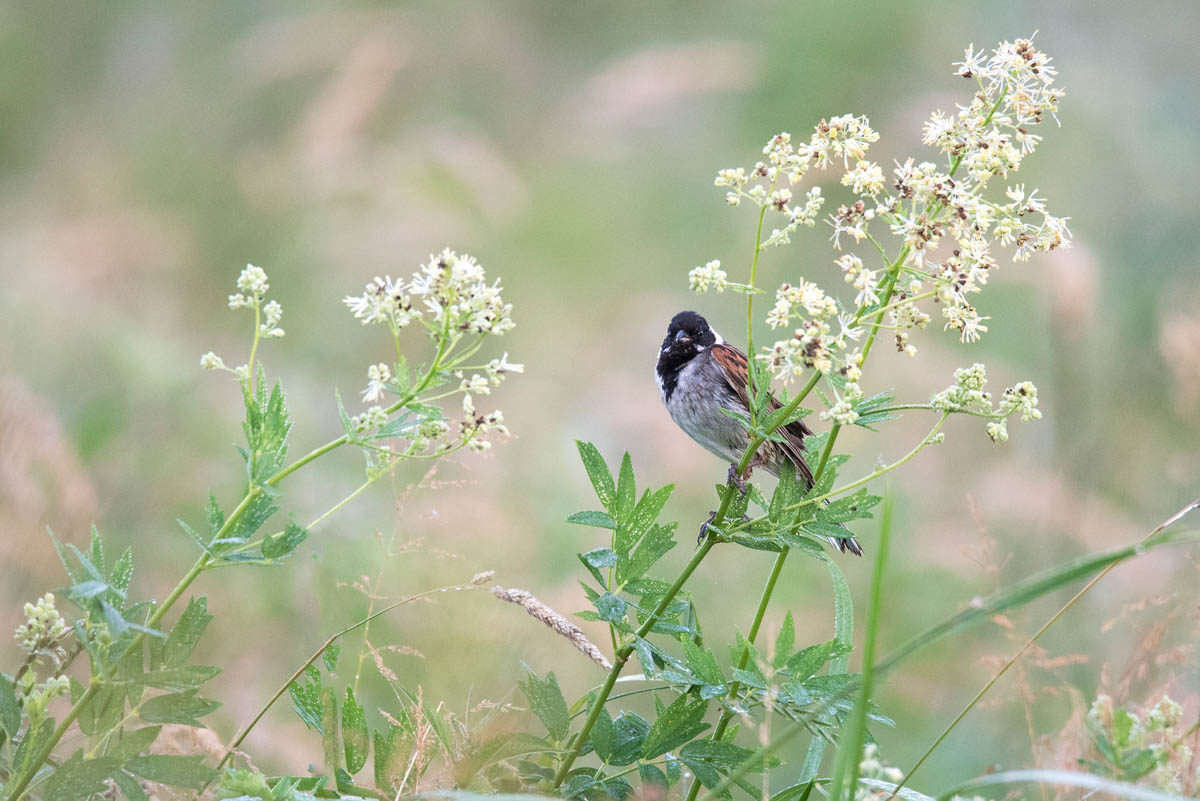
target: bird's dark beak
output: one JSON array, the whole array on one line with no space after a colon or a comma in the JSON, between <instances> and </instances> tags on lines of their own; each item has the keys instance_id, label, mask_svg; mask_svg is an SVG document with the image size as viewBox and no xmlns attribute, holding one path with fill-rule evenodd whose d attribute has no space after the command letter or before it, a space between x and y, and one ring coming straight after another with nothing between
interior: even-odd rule
<instances>
[{"instance_id":1,"label":"bird's dark beak","mask_svg":"<svg viewBox=\"0 0 1200 801\"><path fill-rule=\"evenodd\" d=\"M690 341L690 339L685 331L681 330L676 333L675 338L674 338L676 342L685 341Z\"/></svg>"}]
</instances>

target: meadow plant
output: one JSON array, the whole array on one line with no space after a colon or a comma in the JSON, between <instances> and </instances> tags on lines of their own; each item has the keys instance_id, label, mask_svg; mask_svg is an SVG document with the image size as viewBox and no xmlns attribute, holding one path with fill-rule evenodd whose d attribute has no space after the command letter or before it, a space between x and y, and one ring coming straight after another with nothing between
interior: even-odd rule
<instances>
[{"instance_id":1,"label":"meadow plant","mask_svg":"<svg viewBox=\"0 0 1200 801\"><path fill-rule=\"evenodd\" d=\"M568 702L555 673L530 669L519 687L536 728L509 701L469 703L458 712L405 686L365 635L353 684L336 676L342 638L430 590L387 604L329 637L208 765L202 755L149 753L164 726L193 726L219 705L198 692L220 669L189 662L209 619L204 597L194 597L172 623L166 619L197 579L210 568L274 565L290 556L314 528L402 462L484 450L507 431L502 413L477 409L522 364L478 353L512 327L511 308L474 258L445 250L405 279L376 278L344 302L361 324L386 328L396 358L365 367L364 411L351 415L337 399L342 434L289 463L290 422L280 384L269 386L258 353L260 343L285 336L265 271L247 265L228 306L254 313L248 358L234 367L210 351L200 365L233 376L245 405L244 490L228 514L210 494L202 524L180 522L200 555L162 601L131 600L132 555L111 561L97 532L86 550L55 542L72 584L62 596L75 608L65 617L54 594L29 605L17 638L26 662L0 681L0 799L148 798L146 781L190 789L195 797L282 800L526 793L584 799L732 798L736 792L771 801L807 801L815 791L835 800L930 797L905 787L911 775L882 761L867 726L892 723L871 701L875 683L914 652L943 637L1091 575L1084 593L1118 563L1158 545L1183 539L1168 530L1190 506L1135 545L1088 557L1028 578L947 618L884 656L876 656L893 505L867 487L945 439L943 427L953 414L978 419L993 444L1008 440L1008 421L1040 419L1037 387L1022 380L993 395L982 363L965 365L925 400L898 400L877 388L869 358L881 339L911 358L934 319L964 345L986 336L991 319L981 299L995 269L1071 243L1066 218L1051 214L1039 193L1014 180L1063 99L1050 58L1024 38L985 52L969 48L954 70L971 88L955 111L932 113L921 138L933 153L883 166L870 158L879 136L865 115L842 114L821 119L805 137L774 134L753 166L721 169L714 180L729 206L755 211L755 245L739 282L717 258L687 273L692 291L745 296L748 380L750 444L717 494L715 512L685 566L674 577L662 577L660 559L677 546L678 522L659 520L674 487L639 488L627 452L613 471L594 444L577 445L600 508L572 514L568 522L598 531L595 546L579 554L588 609L577 617L608 629L605 646L525 589L497 587L492 592L562 639L570 671L601 668L606 677L577 699ZM1088 728L1103 758L1089 774L984 777L975 784L1050 780L1132 795L1122 783L1172 764L1162 743L1179 724L1177 708L1164 701L1141 722L1098 701ZM776 554L746 629L723 642L701 627L706 600L685 590L691 575L713 550L739 547ZM308 776L268 777L237 756L245 736L282 694L321 741L325 765ZM832 637L812 644L799 642L790 610L767 650L759 644L774 591L792 552L821 564L833 580ZM357 447L365 458L364 482L308 524L276 523L284 478L341 446ZM780 427L812 413L803 402L819 401L827 430L806 439L812 486L784 471L772 492L734 480ZM850 456L835 449L843 428L875 429L911 411L930 415L929 430L898 456L847 478ZM819 225L828 233L832 258L774 288L772 305L757 308L760 259ZM849 672L855 618L849 587L825 543L854 527L874 562L858 673ZM397 698L371 715L358 695L358 675L372 661ZM423 329L434 352L424 367L411 369L400 343L405 328ZM1008 662L931 747L931 752L1022 652L1071 606L1072 600ZM810 737L803 759L789 766L780 754L801 733ZM616 703L631 695L654 707L649 718ZM76 726L86 745L69 754L60 742ZM756 344L753 331L761 318L779 338ZM67 671L80 653L88 655L85 682ZM1174 773L1159 785L1174 792L1195 786ZM877 536L866 536L860 522L881 510ZM455 589L476 590L494 578L483 572ZM824 272L846 287L839 293L819 283ZM459 409L448 418L439 403L453 400ZM614 694L619 679L635 687Z\"/></svg>"},{"instance_id":2,"label":"meadow plant","mask_svg":"<svg viewBox=\"0 0 1200 801\"><path fill-rule=\"evenodd\" d=\"M218 776L202 755L150 752L165 727L203 725L200 720L221 705L199 694L203 685L219 673L220 667L192 664L189 658L211 619L204 596L192 597L173 621L167 618L203 573L220 567L271 567L288 559L316 527L403 462L438 459L461 450L484 451L507 432L501 411L476 409L476 396L491 394L509 374L523 372L522 364L480 355L485 346L515 325L498 281L488 282L483 268L473 257L444 249L406 279L377 278L344 303L364 325L383 324L395 349L395 361L368 366L363 400L374 405L352 416L337 399L343 433L299 458L287 461L292 424L281 384L269 385L258 353L263 342L284 338L282 305L267 297L271 285L264 269L248 264L238 277L228 308L254 314L247 360L233 367L212 351L200 357L202 368L231 375L244 403L241 494L228 513L211 493L201 523L178 521L199 555L171 592L159 601L132 597L133 555L128 550L113 560L95 527L86 550L53 540L71 584L59 598L49 593L25 608L26 621L14 635L26 659L13 673L0 675L0 798L75 801L96 796L147 799L146 782L201 791ZM364 482L304 526L281 512L284 479L344 445L359 448L365 459ZM425 329L433 355L418 369L409 366L399 332L412 324ZM460 408L448 417L439 403L459 398ZM344 728L357 708L351 694L345 706ZM330 665L336 650L331 640L320 653ZM86 670L69 671L79 655L86 654ZM72 737L72 751L59 748L66 734L81 735ZM290 682L294 697L304 699L302 684ZM491 575L479 576L465 588L487 583ZM54 703L61 696L69 703L60 713ZM225 756L246 736L245 728Z\"/></svg>"}]
</instances>

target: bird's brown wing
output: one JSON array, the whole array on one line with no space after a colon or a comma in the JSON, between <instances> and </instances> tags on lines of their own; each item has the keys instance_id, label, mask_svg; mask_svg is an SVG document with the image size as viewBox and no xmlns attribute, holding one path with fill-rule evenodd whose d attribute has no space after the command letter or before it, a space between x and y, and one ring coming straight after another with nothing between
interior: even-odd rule
<instances>
[{"instance_id":1,"label":"bird's brown wing","mask_svg":"<svg viewBox=\"0 0 1200 801\"><path fill-rule=\"evenodd\" d=\"M721 343L711 346L711 352L714 360L722 369L726 381L744 406L749 410L750 402L748 391L748 366L746 356L738 349L726 344ZM803 439L813 433L801 420L797 420L776 430L785 440L779 444L796 467L800 477L809 488L813 483L813 475L804 457ZM780 408L781 404L772 397L768 406L772 412Z\"/></svg>"}]
</instances>

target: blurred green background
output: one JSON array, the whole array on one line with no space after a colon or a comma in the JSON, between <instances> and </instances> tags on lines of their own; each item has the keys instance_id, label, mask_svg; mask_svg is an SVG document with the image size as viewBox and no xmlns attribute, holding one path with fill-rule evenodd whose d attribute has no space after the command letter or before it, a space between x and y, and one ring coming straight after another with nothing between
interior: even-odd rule
<instances>
[{"instance_id":1,"label":"blurred green background","mask_svg":"<svg viewBox=\"0 0 1200 801\"><path fill-rule=\"evenodd\" d=\"M197 520L209 487L228 504L239 490L240 401L233 381L198 369L204 350L242 362L250 323L224 303L246 261L267 269L288 336L261 353L291 395L297 454L339 433L332 391L354 400L370 363L389 358L387 338L356 324L340 301L376 274L404 275L444 245L472 253L503 283L519 327L495 349L528 366L494 397L517 437L483 457L460 457L438 469L435 488L405 494L423 468L402 471L318 530L287 569L206 574L196 586L216 615L203 655L226 668L208 692L226 705L209 720L224 738L332 631L361 616L366 601L351 585L366 574L379 595L400 596L496 569L499 583L528 589L565 613L584 608L575 553L600 544L594 532L563 523L569 512L595 506L572 440L593 440L612 461L628 448L642 484L678 484L666 513L681 520L682 543L664 564L680 566L726 468L679 433L661 408L650 368L669 316L696 307L729 334L743 329L740 297L688 295L686 270L717 257L741 281L754 234L751 210L726 208L712 181L717 168L752 164L769 135L785 129L802 138L822 116L865 113L882 136L872 158L934 157L919 142L923 118L966 98L969 86L951 73L964 48L1037 32L1067 91L1060 120L1017 178L1071 218L1076 247L1003 268L980 302L992 330L971 348L930 328L915 360L880 347L865 384L918 402L949 383L953 367L985 360L996 386L1027 378L1039 385L1046 420L1013 425L1008 445L992 446L977 422L952 420L944 447L924 454L891 481L900 520L885 595L884 650L991 590L1047 564L1133 540L1196 494L1200 476L1200 281L1195 254L1200 7L1193 3L639 3L175 4L48 2L0 7L0 556L0 622L11 631L23 602L62 582L45 527L80 543L92 521L140 559L135 592L162 595L194 558L174 519ZM1100 686L1136 702L1165 687L1196 711L1196 561L1175 549L1118 569L953 736L916 783L929 791L995 766L1072 766L1074 740L1056 734ZM396 610L372 634L406 685L453 706L509 693L525 662L579 694L603 678L596 668L515 608L475 591ZM944 642L890 677L878 700L900 727L878 732L886 759L906 766L1061 597ZM709 637L723 642L748 626L771 555L720 548L690 582ZM795 558L788 565L769 629L790 609L811 642L831 634L828 579L821 565ZM344 452L286 485L286 506L306 522L362 480L358 455ZM247 745L266 767L297 770L319 759L319 744L282 705ZM763 286L802 276L836 287L834 256L820 227L762 262ZM929 422L912 414L877 436L856 430L841 439L856 473L906 452ZM864 591L871 564L845 558L849 580ZM836 198L836 172L816 176ZM870 552L876 532L864 525L857 533Z\"/></svg>"}]
</instances>

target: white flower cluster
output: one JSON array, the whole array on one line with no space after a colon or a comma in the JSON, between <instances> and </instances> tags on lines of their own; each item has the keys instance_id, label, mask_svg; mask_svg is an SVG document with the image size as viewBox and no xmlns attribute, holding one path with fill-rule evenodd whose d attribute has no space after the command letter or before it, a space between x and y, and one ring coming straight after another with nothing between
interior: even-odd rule
<instances>
[{"instance_id":1,"label":"white flower cluster","mask_svg":"<svg viewBox=\"0 0 1200 801\"><path fill-rule=\"evenodd\" d=\"M60 639L68 633L70 627L55 607L55 596L51 593L47 593L35 603L25 603L23 610L27 621L17 628L14 635L18 644L26 653L31 654L53 650Z\"/></svg>"},{"instance_id":2,"label":"white flower cluster","mask_svg":"<svg viewBox=\"0 0 1200 801\"><path fill-rule=\"evenodd\" d=\"M997 405L993 407L991 394L985 391L987 380L984 364L976 363L969 368L958 368L954 374L955 384L932 396L931 405L935 410L947 413L966 413L987 419L986 432L993 442L1003 442L1008 440L1007 419L1014 414L1019 414L1022 421L1027 422L1041 418L1042 414L1038 407L1037 389L1032 382L1025 381L1006 389Z\"/></svg>"},{"instance_id":3,"label":"white flower cluster","mask_svg":"<svg viewBox=\"0 0 1200 801\"><path fill-rule=\"evenodd\" d=\"M385 363L378 363L368 367L368 385L361 395L364 403L374 402L382 398L388 387L388 383L392 377L391 368Z\"/></svg>"},{"instance_id":4,"label":"white flower cluster","mask_svg":"<svg viewBox=\"0 0 1200 801\"><path fill-rule=\"evenodd\" d=\"M459 436L461 441L471 450L481 452L492 448L492 442L484 437L494 432L508 437L510 433L503 420L503 416L500 410L495 410L487 414L476 412L471 394L466 394L463 398L462 407L463 419L460 423Z\"/></svg>"},{"instance_id":5,"label":"white flower cluster","mask_svg":"<svg viewBox=\"0 0 1200 801\"><path fill-rule=\"evenodd\" d=\"M264 302L265 296L270 286L267 273L261 268L252 264L247 264L238 277L236 285L239 292L228 296L228 308L235 310L244 308L254 310L259 325L255 333L255 343L260 339L282 338L286 333L279 325L283 312L282 306L275 300ZM233 373L240 379L249 380L251 369L248 363L234 368L228 367L219 355L210 350L201 356L200 363L202 368L208 370L221 370Z\"/></svg>"},{"instance_id":6,"label":"white flower cluster","mask_svg":"<svg viewBox=\"0 0 1200 801\"><path fill-rule=\"evenodd\" d=\"M990 55L969 51L957 71L978 81L979 91L955 116L935 113L925 127L925 141L947 154L948 166L910 159L896 164L890 189L879 165L866 159L868 146L879 138L865 118L846 115L818 123L808 143L793 147L789 134L777 134L764 150L767 159L750 170L722 170L715 183L728 189L727 200L736 206L744 198L794 214L791 190L779 188L785 176L789 185L801 180L809 167L840 161L846 168L840 182L858 196L828 216L834 247L840 250L844 241L869 242L883 251L870 226L881 219L901 242L899 259L869 270L858 255L846 252L835 261L847 283L855 289L854 310L836 337L828 325L838 311L836 302L805 280L782 286L766 321L775 328L802 317L792 337L774 344L759 355L780 379L789 380L810 367L826 372L844 369L847 363L837 356L847 341L879 319L872 312L884 303L898 351L916 355L909 334L930 324L930 315L917 307L921 301L936 299L946 330L954 330L964 344L976 341L988 330L989 317L980 313L973 301L997 266L993 245L1011 247L1013 261L1026 261L1035 252L1071 246L1067 218L1050 215L1043 198L1019 184L1007 187L1002 199L983 196L989 178L1013 173L1041 139L1029 129L1055 113L1063 92L1055 87L1050 59L1028 40L1001 43ZM692 271L692 286L713 283L707 273ZM939 261L934 255L943 241L953 242L952 251ZM774 233L767 243L782 244L793 226ZM801 290L804 297L828 301L828 308L796 300ZM993 433L999 438L1006 433L998 422Z\"/></svg>"},{"instance_id":7,"label":"white flower cluster","mask_svg":"<svg viewBox=\"0 0 1200 801\"><path fill-rule=\"evenodd\" d=\"M278 302L273 300L263 304L264 297L269 287L269 281L266 272L261 268L248 263L238 276L237 287L241 291L229 296L228 305L230 309L249 308L259 310L265 319L260 323L259 335L264 338L278 338L284 336L284 331L278 325L282 316L282 307ZM210 367L206 369L217 369Z\"/></svg>"},{"instance_id":8,"label":"white flower cluster","mask_svg":"<svg viewBox=\"0 0 1200 801\"><path fill-rule=\"evenodd\" d=\"M800 320L791 337L776 342L758 356L777 378L785 381L811 368L825 375L837 371L854 384L850 391L853 400L861 372L862 357L859 351L850 351L850 343L858 339L862 332L849 315L841 314L838 302L814 283L801 279L798 284L782 284L776 292L776 302L767 315L767 322L773 328L789 325L795 318ZM834 321L839 326L835 333L833 326Z\"/></svg>"},{"instance_id":9,"label":"white flower cluster","mask_svg":"<svg viewBox=\"0 0 1200 801\"><path fill-rule=\"evenodd\" d=\"M827 160L827 154L832 146L829 137L814 134L811 144L794 147L788 132L781 132L772 138L762 150L766 160L757 163L749 175L743 167L720 170L714 184L727 189L726 200L731 206L738 206L744 198L759 206L772 208L787 220L781 228L774 228L761 247L784 245L790 242L790 234L802 225L813 227L824 202L820 187L813 187L806 192L802 203L793 205L793 194L791 189L779 185L781 176L791 185L797 184L808 170L810 161L818 159ZM839 139L837 147L844 147L844 143Z\"/></svg>"},{"instance_id":10,"label":"white flower cluster","mask_svg":"<svg viewBox=\"0 0 1200 801\"><path fill-rule=\"evenodd\" d=\"M501 335L514 326L511 316L511 305L503 302L499 282L486 283L484 269L473 257L446 249L426 262L408 281L394 281L391 277L377 278L366 286L363 295L344 297L344 302L363 324L384 323L395 333L415 320L421 320L434 336L450 335L457 337L463 333ZM415 303L419 300L425 308L416 308Z\"/></svg>"},{"instance_id":11,"label":"white flower cluster","mask_svg":"<svg viewBox=\"0 0 1200 801\"><path fill-rule=\"evenodd\" d=\"M726 271L721 269L721 262L717 260L711 260L704 265L693 268L688 274L690 290L699 294L707 292L710 288L719 293L724 291L728 284Z\"/></svg>"}]
</instances>

